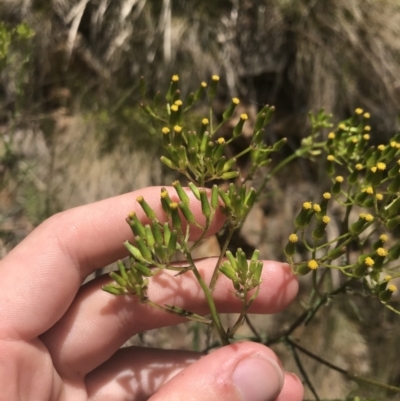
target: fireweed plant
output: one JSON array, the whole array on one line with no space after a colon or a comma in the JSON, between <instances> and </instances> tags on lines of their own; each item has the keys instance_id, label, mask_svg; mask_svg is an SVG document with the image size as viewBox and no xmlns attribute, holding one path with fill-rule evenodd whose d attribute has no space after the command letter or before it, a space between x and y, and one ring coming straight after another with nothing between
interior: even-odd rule
<instances>
[{"instance_id":1,"label":"fireweed plant","mask_svg":"<svg viewBox=\"0 0 400 401\"><path fill-rule=\"evenodd\" d=\"M170 193L163 187L160 193L160 201L168 222L159 222L155 212L142 196L136 199L151 223L143 225L133 211L126 217L136 241L124 243L130 255L128 265L118 261L118 272L109 273L114 282L102 287L105 291L117 295L136 296L140 302L215 328L223 346L235 340L235 332L246 321L254 334L253 340L269 345L283 340L291 349L306 383L314 394L319 399L297 356L297 349L353 379L378 385L393 391L400 391L399 388L356 375L327 362L298 345L289 335L299 326L308 323L322 306L335 295L345 293L357 282L364 293L375 296L387 309L400 313L389 303L393 293L398 291L392 280L400 276L399 269L400 244L393 232L400 224L400 134L396 134L388 143L371 146L370 114L359 108L355 110L354 115L335 126L331 121L332 117L321 110L315 115L310 113L311 134L303 140L299 149L278 164L271 164L271 155L281 149L286 143L285 137L270 146L265 143L264 130L273 116L274 107L266 105L257 114L252 135L247 148L232 157L226 151L229 144L239 138L248 119L247 114L241 114L228 140L219 131L233 116L240 99L234 97L216 124L211 105L217 93L219 77L214 74L209 83L202 82L196 92L190 94L183 101L179 87L179 75L173 75L164 99L158 92L153 102L145 104L146 86L143 78L140 83L143 111L154 119L164 151L161 163L185 176L185 184L200 202L205 224L200 226L190 209L189 198L180 181L173 182L178 201L172 201ZM246 314L259 291L263 264L256 249L248 262L243 250L239 248L233 253L228 249L233 233L241 227L249 211L272 177L290 162L300 157L323 163L330 189L302 203L284 250L287 260L295 274L312 276L313 289L306 309L289 328L273 338L259 335ZM165 269L175 271L176 275L191 274L196 278L209 306L210 317L204 317L174 305L156 304L147 295L149 279ZM192 253L200 244L218 209L225 213L224 240L210 283L205 282L197 269ZM242 310L232 327L224 327L213 298L213 292L220 274L232 281L235 296L242 302ZM331 221L329 211L334 203L343 210L339 236L328 240L326 231ZM339 270L344 276L341 285L329 293L325 292L323 283L329 270ZM196 122L186 114L196 103L208 101L208 113ZM251 165L245 174L238 168L237 160L245 155L250 155ZM203 229L203 235L195 242L188 241L193 227ZM260 168L263 173L263 180L256 189L250 185ZM300 242L310 255L304 261L296 251ZM175 262L174 256L179 250L188 262L184 265ZM349 252L349 245L358 250L357 256Z\"/></svg>"}]
</instances>

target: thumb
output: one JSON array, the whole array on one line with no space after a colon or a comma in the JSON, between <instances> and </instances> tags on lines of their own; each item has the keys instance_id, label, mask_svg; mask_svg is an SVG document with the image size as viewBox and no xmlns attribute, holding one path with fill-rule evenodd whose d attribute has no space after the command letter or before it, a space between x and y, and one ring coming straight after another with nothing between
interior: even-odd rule
<instances>
[{"instance_id":1,"label":"thumb","mask_svg":"<svg viewBox=\"0 0 400 401\"><path fill-rule=\"evenodd\" d=\"M237 343L222 348L204 357L183 370L161 387L159 391L151 397L148 401L205 401L272 401L276 399L281 391L284 381L284 372L276 355L269 349L260 344L250 343Z\"/></svg>"}]
</instances>

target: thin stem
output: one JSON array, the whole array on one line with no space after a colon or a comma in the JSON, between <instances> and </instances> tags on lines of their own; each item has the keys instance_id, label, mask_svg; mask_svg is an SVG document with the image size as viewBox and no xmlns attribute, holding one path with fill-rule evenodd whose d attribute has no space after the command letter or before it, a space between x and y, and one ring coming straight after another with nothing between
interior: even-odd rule
<instances>
[{"instance_id":1,"label":"thin stem","mask_svg":"<svg viewBox=\"0 0 400 401\"><path fill-rule=\"evenodd\" d=\"M295 347L291 342L287 341L289 347L292 352L295 362L304 379L304 380L310 389L314 396L317 401L321 401L314 387L311 382L307 373L308 372L306 372Z\"/></svg>"},{"instance_id":2,"label":"thin stem","mask_svg":"<svg viewBox=\"0 0 400 401\"><path fill-rule=\"evenodd\" d=\"M230 343L227 334L224 329L220 320L219 314L218 314L214 300L212 296L212 293L210 289L204 281L195 265L190 253L187 253L186 256L188 258L188 262L191 264L193 272L204 293L207 302L209 306L210 311L212 320L217 330L223 345L227 345Z\"/></svg>"},{"instance_id":3,"label":"thin stem","mask_svg":"<svg viewBox=\"0 0 400 401\"><path fill-rule=\"evenodd\" d=\"M359 381L373 385L393 392L400 393L400 387L389 385L373 379L362 376L339 367L304 348L289 338L286 338L286 341L291 345L296 348L300 351L324 365L332 369L341 373L346 376L350 379L355 381Z\"/></svg>"},{"instance_id":4,"label":"thin stem","mask_svg":"<svg viewBox=\"0 0 400 401\"><path fill-rule=\"evenodd\" d=\"M218 276L219 271L219 267L224 257L231 240L234 232L235 228L231 227L230 226L229 231L222 248L221 251L220 255L215 266L213 274L210 283L210 290L212 293L215 287Z\"/></svg>"}]
</instances>

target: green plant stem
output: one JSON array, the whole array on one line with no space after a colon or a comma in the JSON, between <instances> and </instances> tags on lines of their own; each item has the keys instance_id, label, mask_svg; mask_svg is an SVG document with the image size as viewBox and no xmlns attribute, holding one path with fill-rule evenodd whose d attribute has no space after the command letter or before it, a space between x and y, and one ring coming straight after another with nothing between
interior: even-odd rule
<instances>
[{"instance_id":1,"label":"green plant stem","mask_svg":"<svg viewBox=\"0 0 400 401\"><path fill-rule=\"evenodd\" d=\"M204 281L195 265L190 253L186 254L189 262L192 267L192 270L198 282L202 289L209 307L211 315L211 318L217 330L223 345L227 345L230 344L228 336L223 327L213 298L212 293L210 289Z\"/></svg>"},{"instance_id":2,"label":"green plant stem","mask_svg":"<svg viewBox=\"0 0 400 401\"><path fill-rule=\"evenodd\" d=\"M229 227L228 235L227 236L224 243L219 257L215 266L213 274L210 282L210 286L209 287L211 292L213 292L215 287L218 276L219 271L219 267L224 257L227 250L235 229L234 227Z\"/></svg>"},{"instance_id":3,"label":"green plant stem","mask_svg":"<svg viewBox=\"0 0 400 401\"><path fill-rule=\"evenodd\" d=\"M393 392L400 393L400 387L389 385L376 380L371 378L368 378L341 368L313 353L304 348L292 340L288 336L285 341L291 345L291 346L296 348L303 353L319 362L324 365L332 369L341 373L351 380L358 382L362 382L376 386Z\"/></svg>"}]
</instances>

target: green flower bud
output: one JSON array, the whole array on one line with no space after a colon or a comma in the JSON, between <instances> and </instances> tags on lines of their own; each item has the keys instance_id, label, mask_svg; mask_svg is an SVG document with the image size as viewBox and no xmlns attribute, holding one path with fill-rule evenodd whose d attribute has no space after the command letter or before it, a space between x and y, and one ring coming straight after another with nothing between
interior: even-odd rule
<instances>
[{"instance_id":1,"label":"green flower bud","mask_svg":"<svg viewBox=\"0 0 400 401\"><path fill-rule=\"evenodd\" d=\"M220 77L216 75L213 75L211 81L208 93L209 99L211 100L216 96L218 84Z\"/></svg>"},{"instance_id":2,"label":"green flower bud","mask_svg":"<svg viewBox=\"0 0 400 401\"><path fill-rule=\"evenodd\" d=\"M341 191L341 186L344 180L342 176L337 176L335 179L334 185L333 186L331 190L331 191L334 195L338 195Z\"/></svg>"},{"instance_id":3,"label":"green flower bud","mask_svg":"<svg viewBox=\"0 0 400 401\"><path fill-rule=\"evenodd\" d=\"M163 189L162 187L160 196L162 208L168 217L171 213L171 210L169 205L172 203L172 200L171 200L167 191L164 187Z\"/></svg>"},{"instance_id":4,"label":"green flower bud","mask_svg":"<svg viewBox=\"0 0 400 401\"><path fill-rule=\"evenodd\" d=\"M304 202L303 205L302 209L296 217L294 222L295 226L297 229L301 229L307 226L310 222L311 218L314 213L314 211L312 208L312 203L310 202Z\"/></svg>"},{"instance_id":5,"label":"green flower bud","mask_svg":"<svg viewBox=\"0 0 400 401\"><path fill-rule=\"evenodd\" d=\"M400 216L397 216L393 218L387 220L385 224L386 228L390 229L391 230L397 227L400 223Z\"/></svg>"},{"instance_id":6,"label":"green flower bud","mask_svg":"<svg viewBox=\"0 0 400 401\"><path fill-rule=\"evenodd\" d=\"M235 178L237 178L239 176L239 172L237 171L229 171L231 172L226 172L222 174L219 178L225 180L229 180Z\"/></svg>"},{"instance_id":7,"label":"green flower bud","mask_svg":"<svg viewBox=\"0 0 400 401\"><path fill-rule=\"evenodd\" d=\"M168 91L166 95L166 98L167 102L171 103L172 100L175 92L178 88L179 76L177 75L173 75L171 79L170 85Z\"/></svg>"},{"instance_id":8,"label":"green flower bud","mask_svg":"<svg viewBox=\"0 0 400 401\"><path fill-rule=\"evenodd\" d=\"M185 104L186 102L186 106L184 110L185 112L189 110L193 105L195 100L195 94L192 92L191 91L188 95Z\"/></svg>"},{"instance_id":9,"label":"green flower bud","mask_svg":"<svg viewBox=\"0 0 400 401\"><path fill-rule=\"evenodd\" d=\"M241 135L245 121L249 119L248 118L247 114L243 113L244 114L241 114L239 121L233 130L233 138L235 138Z\"/></svg>"},{"instance_id":10,"label":"green flower bud","mask_svg":"<svg viewBox=\"0 0 400 401\"><path fill-rule=\"evenodd\" d=\"M285 247L284 250L285 255L289 257L293 256L295 254L296 250L296 245L295 245L298 241L298 236L294 233L292 233L289 237L288 242Z\"/></svg>"},{"instance_id":11,"label":"green flower bud","mask_svg":"<svg viewBox=\"0 0 400 401\"><path fill-rule=\"evenodd\" d=\"M169 256L170 256L174 255L177 249L177 232L176 230L172 230L171 233L167 247Z\"/></svg>"},{"instance_id":12,"label":"green flower bud","mask_svg":"<svg viewBox=\"0 0 400 401\"><path fill-rule=\"evenodd\" d=\"M158 244L155 244L154 248L155 252L155 254L162 264L163 263L168 263L170 258L168 252L167 253L168 248L166 246Z\"/></svg>"},{"instance_id":13,"label":"green flower bud","mask_svg":"<svg viewBox=\"0 0 400 401\"><path fill-rule=\"evenodd\" d=\"M179 206L177 202L171 202L170 206L171 212L172 226L175 230L180 231L181 231L182 227L181 219L179 213L178 208L179 210Z\"/></svg>"},{"instance_id":14,"label":"green flower bud","mask_svg":"<svg viewBox=\"0 0 400 401\"><path fill-rule=\"evenodd\" d=\"M145 236L145 228L143 224L139 220L135 211L132 211L128 216L126 220L131 228L134 235L137 236L135 235Z\"/></svg>"},{"instance_id":15,"label":"green flower bud","mask_svg":"<svg viewBox=\"0 0 400 401\"><path fill-rule=\"evenodd\" d=\"M171 169L176 170L178 169L178 166L171 160L165 157L166 156L161 156L160 161L161 159L161 162Z\"/></svg>"},{"instance_id":16,"label":"green flower bud","mask_svg":"<svg viewBox=\"0 0 400 401\"><path fill-rule=\"evenodd\" d=\"M157 118L157 116L156 115L148 105L143 103L140 103L140 106L143 111L147 114L153 117Z\"/></svg>"},{"instance_id":17,"label":"green flower bud","mask_svg":"<svg viewBox=\"0 0 400 401\"><path fill-rule=\"evenodd\" d=\"M397 291L397 287L395 285L391 284L392 285L388 285L387 289L383 291L380 292L379 295L380 300L385 303L389 301L391 298L393 294L393 293Z\"/></svg>"},{"instance_id":18,"label":"green flower bud","mask_svg":"<svg viewBox=\"0 0 400 401\"><path fill-rule=\"evenodd\" d=\"M398 242L389 249L388 256L387 255L388 261L391 261L396 260L400 258L400 243Z\"/></svg>"},{"instance_id":19,"label":"green flower bud","mask_svg":"<svg viewBox=\"0 0 400 401\"><path fill-rule=\"evenodd\" d=\"M178 180L172 183L172 185L175 189L177 193L179 198L184 204L189 205L190 201L190 200L186 192L183 188Z\"/></svg>"},{"instance_id":20,"label":"green flower bud","mask_svg":"<svg viewBox=\"0 0 400 401\"><path fill-rule=\"evenodd\" d=\"M194 101L193 103L197 102L204 94L207 87L207 83L203 82L202 82L198 90L195 92L194 97Z\"/></svg>"},{"instance_id":21,"label":"green flower bud","mask_svg":"<svg viewBox=\"0 0 400 401\"><path fill-rule=\"evenodd\" d=\"M207 193L205 189L201 189L199 191L200 193L200 197L202 212L206 219L209 219L211 215L211 210L207 195Z\"/></svg>"},{"instance_id":22,"label":"green flower bud","mask_svg":"<svg viewBox=\"0 0 400 401\"><path fill-rule=\"evenodd\" d=\"M218 186L214 184L212 188L211 195L211 207L215 210L217 210L219 203L219 199Z\"/></svg>"},{"instance_id":23,"label":"green flower bud","mask_svg":"<svg viewBox=\"0 0 400 401\"><path fill-rule=\"evenodd\" d=\"M145 262L145 259L139 249L134 246L127 241L126 242L125 240L124 245L132 256L137 260L144 262Z\"/></svg>"},{"instance_id":24,"label":"green flower bud","mask_svg":"<svg viewBox=\"0 0 400 401\"><path fill-rule=\"evenodd\" d=\"M283 138L277 142L273 145L273 151L280 151L287 142L287 138Z\"/></svg>"},{"instance_id":25,"label":"green flower bud","mask_svg":"<svg viewBox=\"0 0 400 401\"><path fill-rule=\"evenodd\" d=\"M181 210L181 211L185 218L190 224L195 224L193 225L199 226L196 222L193 214L189 208L190 207L182 202L178 204L178 205Z\"/></svg>"},{"instance_id":26,"label":"green flower bud","mask_svg":"<svg viewBox=\"0 0 400 401\"><path fill-rule=\"evenodd\" d=\"M346 252L346 248L344 245L343 247L337 248L330 251L328 253L326 257L327 260L334 260L342 256Z\"/></svg>"},{"instance_id":27,"label":"green flower bud","mask_svg":"<svg viewBox=\"0 0 400 401\"><path fill-rule=\"evenodd\" d=\"M151 227L154 238L156 243L160 245L163 244L163 238L160 227L158 222L152 222Z\"/></svg>"},{"instance_id":28,"label":"green flower bud","mask_svg":"<svg viewBox=\"0 0 400 401\"><path fill-rule=\"evenodd\" d=\"M147 245L151 250L154 246L155 242L155 238L154 236L151 228L150 225L146 225L145 227L146 233L145 237L147 244Z\"/></svg>"},{"instance_id":29,"label":"green flower bud","mask_svg":"<svg viewBox=\"0 0 400 401\"><path fill-rule=\"evenodd\" d=\"M225 121L231 118L233 114L236 107L240 102L238 98L232 98L230 105L228 107L223 114L223 121Z\"/></svg>"},{"instance_id":30,"label":"green flower bud","mask_svg":"<svg viewBox=\"0 0 400 401\"><path fill-rule=\"evenodd\" d=\"M389 185L387 188L387 189L390 194L394 194L398 192L399 192L400 188L400 175L399 173Z\"/></svg>"},{"instance_id":31,"label":"green flower bud","mask_svg":"<svg viewBox=\"0 0 400 401\"><path fill-rule=\"evenodd\" d=\"M334 162L335 159L333 155L328 155L326 161L325 169L328 175L332 176L335 173Z\"/></svg>"},{"instance_id":32,"label":"green flower bud","mask_svg":"<svg viewBox=\"0 0 400 401\"><path fill-rule=\"evenodd\" d=\"M323 238L327 224L330 222L330 218L327 216L323 216L321 220L318 223L315 229L313 230L312 235L315 240L319 240Z\"/></svg>"},{"instance_id":33,"label":"green flower bud","mask_svg":"<svg viewBox=\"0 0 400 401\"><path fill-rule=\"evenodd\" d=\"M138 262L136 262L132 267L137 270L141 274L146 277L151 277L153 274L152 270L146 266Z\"/></svg>"},{"instance_id":34,"label":"green flower bud","mask_svg":"<svg viewBox=\"0 0 400 401\"><path fill-rule=\"evenodd\" d=\"M200 201L200 195L199 188L197 188L195 184L193 182L189 182L189 184L188 185L192 192L198 201L199 199Z\"/></svg>"},{"instance_id":35,"label":"green flower bud","mask_svg":"<svg viewBox=\"0 0 400 401\"><path fill-rule=\"evenodd\" d=\"M113 284L109 284L102 287L102 290L109 293L113 295L126 295L127 293L127 291L125 289Z\"/></svg>"},{"instance_id":36,"label":"green flower bud","mask_svg":"<svg viewBox=\"0 0 400 401\"><path fill-rule=\"evenodd\" d=\"M127 281L115 272L110 272L109 275L118 285L122 287L126 287L127 283Z\"/></svg>"},{"instance_id":37,"label":"green flower bud","mask_svg":"<svg viewBox=\"0 0 400 401\"><path fill-rule=\"evenodd\" d=\"M144 239L139 236L137 236L136 238L135 236L136 245L137 245L140 252L146 261L151 261L152 259L152 255L151 251L147 245L144 241Z\"/></svg>"}]
</instances>

